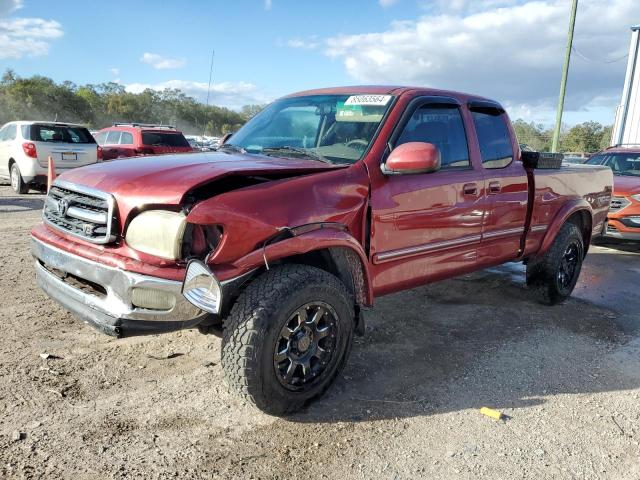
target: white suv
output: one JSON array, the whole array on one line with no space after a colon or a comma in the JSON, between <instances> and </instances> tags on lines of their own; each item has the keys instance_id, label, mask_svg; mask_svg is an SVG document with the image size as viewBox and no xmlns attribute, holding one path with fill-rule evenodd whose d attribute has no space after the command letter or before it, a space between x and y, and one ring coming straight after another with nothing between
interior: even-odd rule
<instances>
[{"instance_id":1,"label":"white suv","mask_svg":"<svg viewBox=\"0 0 640 480\"><path fill-rule=\"evenodd\" d=\"M5 124L0 130L0 178L10 179L13 190L17 193L27 193L30 187L41 188L46 185L48 166L48 156L53 157L56 173L72 168L95 163L101 159L101 151L95 140L87 129L80 125L56 122L48 122L18 121Z\"/></svg>"}]
</instances>

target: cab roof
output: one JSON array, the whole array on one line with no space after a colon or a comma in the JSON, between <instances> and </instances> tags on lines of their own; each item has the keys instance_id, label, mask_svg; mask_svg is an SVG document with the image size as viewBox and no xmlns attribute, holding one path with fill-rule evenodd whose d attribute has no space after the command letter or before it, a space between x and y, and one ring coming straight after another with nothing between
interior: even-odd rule
<instances>
[{"instance_id":1,"label":"cab roof","mask_svg":"<svg viewBox=\"0 0 640 480\"><path fill-rule=\"evenodd\" d=\"M392 95L399 96L405 94L433 96L447 96L457 98L461 103L465 103L470 100L479 100L488 101L499 104L494 100L481 96L454 91L437 89L425 87L390 85L357 85L355 86L344 86L314 89L298 92L285 96L284 98L301 96L316 95L340 95L350 94L357 95L362 94L367 95Z\"/></svg>"}]
</instances>

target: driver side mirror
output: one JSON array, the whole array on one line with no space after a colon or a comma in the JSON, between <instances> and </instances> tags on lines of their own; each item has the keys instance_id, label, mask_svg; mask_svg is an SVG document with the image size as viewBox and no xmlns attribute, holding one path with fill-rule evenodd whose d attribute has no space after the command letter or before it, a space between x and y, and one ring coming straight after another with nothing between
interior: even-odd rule
<instances>
[{"instance_id":1,"label":"driver side mirror","mask_svg":"<svg viewBox=\"0 0 640 480\"><path fill-rule=\"evenodd\" d=\"M396 147L390 154L385 163L381 166L382 172L386 175L416 174L423 173L430 173L439 170L441 166L441 157L439 149L434 144L423 142L409 142Z\"/></svg>"}]
</instances>

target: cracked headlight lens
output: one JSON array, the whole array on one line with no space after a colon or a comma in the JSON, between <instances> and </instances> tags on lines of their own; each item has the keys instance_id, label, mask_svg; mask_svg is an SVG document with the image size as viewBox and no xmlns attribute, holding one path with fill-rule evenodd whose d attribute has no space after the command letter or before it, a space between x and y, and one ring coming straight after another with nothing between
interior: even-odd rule
<instances>
[{"instance_id":1,"label":"cracked headlight lens","mask_svg":"<svg viewBox=\"0 0 640 480\"><path fill-rule=\"evenodd\" d=\"M183 237L186 226L186 216L182 213L160 210L150 210L139 214L132 220L127 230L125 241L132 248L151 255L174 260L180 258Z\"/></svg>"}]
</instances>

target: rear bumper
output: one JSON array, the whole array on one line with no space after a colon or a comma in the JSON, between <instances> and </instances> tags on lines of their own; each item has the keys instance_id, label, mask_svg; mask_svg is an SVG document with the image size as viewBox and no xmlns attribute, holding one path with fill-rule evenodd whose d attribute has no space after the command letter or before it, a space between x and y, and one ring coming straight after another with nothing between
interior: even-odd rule
<instances>
[{"instance_id":1,"label":"rear bumper","mask_svg":"<svg viewBox=\"0 0 640 480\"><path fill-rule=\"evenodd\" d=\"M69 253L32 238L31 250L35 260L36 280L41 289L77 317L106 334L121 337L168 332L194 326L207 316L204 312L187 301L181 294L181 282L136 274L97 263ZM135 288L141 288L162 293L164 297L171 299L172 307L163 310L136 307L132 301L132 295Z\"/></svg>"}]
</instances>

